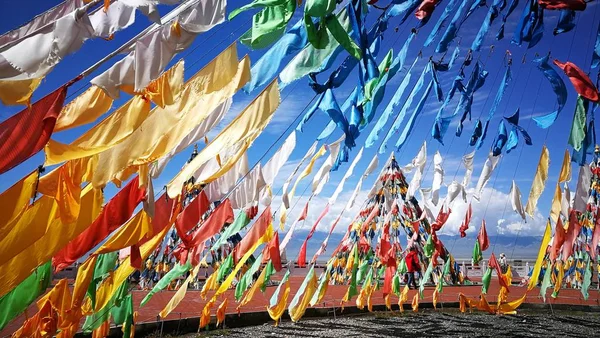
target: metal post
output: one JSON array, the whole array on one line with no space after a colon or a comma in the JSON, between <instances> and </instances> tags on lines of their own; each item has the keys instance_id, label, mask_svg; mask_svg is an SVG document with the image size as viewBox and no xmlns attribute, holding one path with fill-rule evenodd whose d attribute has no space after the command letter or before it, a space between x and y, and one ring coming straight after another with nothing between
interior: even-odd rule
<instances>
[{"instance_id":1,"label":"metal post","mask_svg":"<svg viewBox=\"0 0 600 338\"><path fill-rule=\"evenodd\" d=\"M162 338L163 333L164 321L161 320L159 315L158 317L157 315L157 321L160 321L161 322L160 337Z\"/></svg>"}]
</instances>

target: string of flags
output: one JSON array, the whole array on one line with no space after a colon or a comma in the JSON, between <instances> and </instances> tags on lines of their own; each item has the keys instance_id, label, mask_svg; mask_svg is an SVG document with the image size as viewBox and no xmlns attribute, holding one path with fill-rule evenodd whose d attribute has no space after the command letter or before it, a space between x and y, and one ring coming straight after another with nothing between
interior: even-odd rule
<instances>
[{"instance_id":1,"label":"string of flags","mask_svg":"<svg viewBox=\"0 0 600 338\"><path fill-rule=\"evenodd\" d=\"M191 47L197 36L226 23L227 4L224 0L97 1L67 0L0 37L0 102L26 107L0 123L0 176L43 151L44 162L0 194L0 274L0 330L7 326L35 303L37 308L12 335L16 337L74 336L80 330L99 336L107 335L111 322L122 327L124 336L133 336L138 315L158 292L180 285L158 315L164 319L179 306L203 269L208 271L199 295L206 301L200 313L200 328L208 326L214 313L220 326L235 303L238 313L276 279L280 280L265 309L277 324L286 311L293 322L301 320L308 308L320 304L331 286L346 290L339 303L372 310L374 291L381 289L388 310L396 296L401 312L410 288L418 289L410 304L416 313L431 281L435 285L431 296L435 308L446 285L473 285L443 241L458 198L467 206L456 235L463 238L475 228L478 234L472 250L472 264L480 265L490 253L479 300L458 293L461 311L476 309L490 313L513 314L537 286L544 301L550 288L555 299L565 287L579 289L587 300L600 237L598 202L600 194L600 149L596 143L594 116L600 95L589 73L598 66L600 33L591 52L591 65L543 56L521 64L543 80L541 90L557 97L554 111L520 116L527 110L519 104L510 116L496 117L501 103L512 98L514 64L511 51L505 52L501 69L487 64L495 46L486 47L493 24L501 21L495 40L502 40L510 27L507 23L520 2L493 1L488 8L467 53L464 23L473 24L486 1L395 1L381 6L375 1L305 1L301 20L291 23L300 2L256 0L230 12L228 21L252 11L251 27L186 81L184 59L174 62L179 53ZM484 218L472 205L483 201L484 190L504 158L534 144L528 119L547 131L567 106L569 90L577 94L572 122L562 163L538 255L523 294L512 286L513 274L502 255L498 261ZM90 87L67 103L70 85L83 80L116 52L34 103L30 97L66 55L76 54L86 40L99 44L133 25L138 10L153 24L120 49L126 56L89 81ZM476 118L459 167L466 169L461 182L451 176L448 155L437 149L431 161L428 152L433 143L426 138L410 163L402 167L399 162L409 144L422 144L415 132L420 121L433 122L430 136L442 145L449 127L457 125L451 141L461 137L481 93L497 81L486 81L492 71L501 79L487 116ZM553 11L560 11L554 35L571 32L587 7L585 1L531 0L524 3L511 42L528 51L544 38L544 16ZM317 102L295 120L271 146L283 140L273 153L253 145L282 110L284 87L306 77ZM538 202L550 179L550 151L544 139L526 205L514 176L505 203L523 223L541 213ZM162 176L169 161L194 145L191 159L157 192L153 181ZM134 304L129 276L160 271L140 304ZM308 150L301 149L305 130L319 112L327 116L327 123ZM495 122L498 127L475 187L470 187L477 156ZM284 265L286 249L313 213L315 217L297 255ZM408 34L397 54L382 47L392 33L387 26L397 22ZM232 120L225 119L239 90L254 97ZM363 200L359 197L393 139L395 147ZM276 193L277 177L296 151L305 153ZM68 144L57 141L55 133L86 125L92 127ZM317 259L324 258L335 230L342 228L344 236L327 257L324 272L317 272ZM52 275L80 262L72 288L66 278L51 284ZM315 203L340 167L344 174L322 206ZM323 223L328 232L311 260L307 249ZM302 197L301 184L311 189L300 214L290 224L288 217ZM237 41L254 50L265 49L258 60L239 56ZM495 305L486 300L494 271L500 290ZM299 288L293 291L293 263L306 270ZM340 200L353 175L359 178L349 199ZM422 35L425 40L413 62L405 61ZM572 161L579 166L575 192L571 199ZM363 172L358 171L368 148L377 148ZM445 6L429 33L422 34L440 6ZM439 106L432 120L424 109L431 100ZM156 4L173 7L169 15L159 17ZM103 188L112 183L119 191L108 199ZM263 154L254 166L249 166L249 152ZM123 92L131 98L111 109ZM357 79L349 95L341 88ZM476 216L482 220L478 230L472 223ZM433 170L430 189L425 178ZM346 205L335 215L334 205ZM417 25L407 27L413 14ZM423 274L417 286L414 273ZM509 302L508 293L520 294ZM329 140L336 131L342 136ZM326 225L328 214L335 220Z\"/></svg>"}]
</instances>

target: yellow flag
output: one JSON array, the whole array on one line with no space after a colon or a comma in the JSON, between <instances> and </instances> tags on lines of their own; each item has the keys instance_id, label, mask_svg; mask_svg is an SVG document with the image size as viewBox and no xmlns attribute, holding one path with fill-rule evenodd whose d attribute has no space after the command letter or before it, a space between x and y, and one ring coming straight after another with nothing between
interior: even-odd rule
<instances>
[{"instance_id":1,"label":"yellow flag","mask_svg":"<svg viewBox=\"0 0 600 338\"><path fill-rule=\"evenodd\" d=\"M48 227L49 231L20 253L11 257L6 263L0 265L0 273L3 277L0 281L0 298L30 275L32 270L49 260L70 241L86 229L100 213L103 201L103 195L101 190L93 189L89 184L82 192L81 205L79 216L76 222L71 224L63 224L61 220L56 218L51 220L51 225Z\"/></svg>"},{"instance_id":2,"label":"yellow flag","mask_svg":"<svg viewBox=\"0 0 600 338\"><path fill-rule=\"evenodd\" d=\"M413 312L418 312L419 306L419 293L417 292L414 296L412 302L412 308Z\"/></svg>"},{"instance_id":3,"label":"yellow flag","mask_svg":"<svg viewBox=\"0 0 600 338\"><path fill-rule=\"evenodd\" d=\"M127 257L115 272L101 283L97 290L96 302L95 304L94 311L98 311L107 305L110 299L114 294L122 283L135 271L135 268L131 266L130 257ZM164 227L166 228L157 234L149 241L140 246L140 253L143 260L145 260L156 248L162 241L164 237L169 230L169 227Z\"/></svg>"},{"instance_id":4,"label":"yellow flag","mask_svg":"<svg viewBox=\"0 0 600 338\"><path fill-rule=\"evenodd\" d=\"M314 167L315 162L321 157L325 155L328 149L323 145L316 154L314 154L306 168L304 169L296 180L291 190L287 195L288 201L292 200L295 194L296 189L300 181L311 173ZM283 229L287 219L287 209L284 204L281 205L282 210L280 217L280 229L284 230Z\"/></svg>"},{"instance_id":5,"label":"yellow flag","mask_svg":"<svg viewBox=\"0 0 600 338\"><path fill-rule=\"evenodd\" d=\"M568 149L566 149L565 152L561 169L559 176L558 183L561 183L566 181L570 181L572 176L571 161L570 153Z\"/></svg>"},{"instance_id":6,"label":"yellow flag","mask_svg":"<svg viewBox=\"0 0 600 338\"><path fill-rule=\"evenodd\" d=\"M47 174L43 175L40 179L37 189L39 193L59 200L59 188L61 181L67 177L71 178L75 185L85 182L90 182L97 164L98 158L97 156L83 158L69 161L61 166L56 168Z\"/></svg>"},{"instance_id":7,"label":"yellow flag","mask_svg":"<svg viewBox=\"0 0 600 338\"><path fill-rule=\"evenodd\" d=\"M134 130L141 125L148 115L150 111L150 101L139 95L135 96L115 111L105 119L97 124L71 143L65 144L51 139L45 147L46 159L45 165L47 166L61 163L70 160L91 156L102 152L118 144L131 135Z\"/></svg>"},{"instance_id":8,"label":"yellow flag","mask_svg":"<svg viewBox=\"0 0 600 338\"><path fill-rule=\"evenodd\" d=\"M59 115L54 128L54 132L66 130L94 122L98 118L107 112L110 108L112 106L113 100L104 90L97 86L93 85L68 104L64 106Z\"/></svg>"},{"instance_id":9,"label":"yellow flag","mask_svg":"<svg viewBox=\"0 0 600 338\"><path fill-rule=\"evenodd\" d=\"M93 276L94 268L98 255L119 250L133 245L152 235L152 225L149 217L144 210L139 212L116 231L106 242L91 255L86 260L79 268L75 282L73 298L74 300L73 309L77 309L80 307L86 291Z\"/></svg>"},{"instance_id":10,"label":"yellow flag","mask_svg":"<svg viewBox=\"0 0 600 338\"><path fill-rule=\"evenodd\" d=\"M265 232L259 239L245 254L238 262L232 271L222 283L215 293L215 297L223 293L229 289L233 280L239 271L245 263L259 246L270 241L273 235L273 231L272 224L269 224Z\"/></svg>"},{"instance_id":11,"label":"yellow flag","mask_svg":"<svg viewBox=\"0 0 600 338\"><path fill-rule=\"evenodd\" d=\"M318 281L316 276L317 275L313 273L307 285L301 300L294 308L290 308L288 312L293 322L299 321L304 314L309 303L312 298L318 287Z\"/></svg>"},{"instance_id":12,"label":"yellow flag","mask_svg":"<svg viewBox=\"0 0 600 338\"><path fill-rule=\"evenodd\" d=\"M167 186L167 191L170 197L176 197L181 193L184 183L206 162L215 157L225 149L231 149L232 147L245 148L249 147L253 142L262 132L271 119L280 102L280 95L277 80L275 80L269 85L228 125L189 163L187 164ZM208 179L204 179L205 182L209 182L218 178L219 176L214 175Z\"/></svg>"},{"instance_id":13,"label":"yellow flag","mask_svg":"<svg viewBox=\"0 0 600 338\"><path fill-rule=\"evenodd\" d=\"M528 286L527 290L530 291L537 285L542 266L547 249L547 247L551 237L551 228L548 220L546 227L538 253L537 257Z\"/></svg>"},{"instance_id":14,"label":"yellow flag","mask_svg":"<svg viewBox=\"0 0 600 338\"><path fill-rule=\"evenodd\" d=\"M179 144L186 136L195 130L201 125L208 129L222 118L227 107L228 100L250 79L250 61L248 57L238 62L237 57L237 51L234 44L223 52L186 82L185 86L175 103L161 108L155 108L153 112L127 140L103 153L94 180L95 186L101 186L116 178L123 180L127 177L120 172L132 172L131 167L135 167L153 162L163 157Z\"/></svg>"},{"instance_id":15,"label":"yellow flag","mask_svg":"<svg viewBox=\"0 0 600 338\"><path fill-rule=\"evenodd\" d=\"M290 282L286 281L284 293L277 304L273 307L271 308L267 307L267 310L271 319L273 319L277 325L281 317L285 311L288 297L289 297L290 291Z\"/></svg>"},{"instance_id":16,"label":"yellow flag","mask_svg":"<svg viewBox=\"0 0 600 338\"><path fill-rule=\"evenodd\" d=\"M554 223L556 223L560 214L562 206L561 201L562 203L562 193L559 182L558 184L557 182L554 196L552 202L550 214L550 217Z\"/></svg>"},{"instance_id":17,"label":"yellow flag","mask_svg":"<svg viewBox=\"0 0 600 338\"><path fill-rule=\"evenodd\" d=\"M216 268L215 270L209 277L205 282L205 283L202 288L200 294L202 299L206 299L206 296L209 290L215 290L219 287L217 278L218 276L218 272Z\"/></svg>"},{"instance_id":18,"label":"yellow flag","mask_svg":"<svg viewBox=\"0 0 600 338\"><path fill-rule=\"evenodd\" d=\"M189 283L196 278L200 266L199 265L194 268L190 274L186 279L179 289L160 313L160 317L164 319L177 307L186 294Z\"/></svg>"},{"instance_id":19,"label":"yellow flag","mask_svg":"<svg viewBox=\"0 0 600 338\"><path fill-rule=\"evenodd\" d=\"M179 62L164 73L142 93L136 95L82 135L68 145L51 139L46 146L46 166L66 161L98 154L126 140L146 119L150 113L150 99L159 97L160 104L164 103L161 91L168 91L168 96L178 93L183 84L183 63ZM78 115L82 111L72 112L71 120L78 120ZM92 114L98 114L105 108L106 102L99 109Z\"/></svg>"},{"instance_id":20,"label":"yellow flag","mask_svg":"<svg viewBox=\"0 0 600 338\"><path fill-rule=\"evenodd\" d=\"M29 208L19 217L14 220L5 227L4 236L0 240L0 265L6 263L14 256L25 250L48 232L54 224L53 220L58 219L58 205L55 200L49 197L44 196Z\"/></svg>"},{"instance_id":21,"label":"yellow flag","mask_svg":"<svg viewBox=\"0 0 600 338\"><path fill-rule=\"evenodd\" d=\"M375 290L375 286L372 284L371 283L368 287L367 294L367 304L368 310L369 312L373 312L373 307L372 309L373 304L372 303L372 299L373 291Z\"/></svg>"},{"instance_id":22,"label":"yellow flag","mask_svg":"<svg viewBox=\"0 0 600 338\"><path fill-rule=\"evenodd\" d=\"M409 289L408 285L405 285L405 286L399 297L398 304L401 312L403 312L404 311L403 304L408 301L408 293Z\"/></svg>"},{"instance_id":23,"label":"yellow flag","mask_svg":"<svg viewBox=\"0 0 600 338\"><path fill-rule=\"evenodd\" d=\"M561 289L564 277L564 265L567 263L563 263L559 261L557 261L558 271L554 287L554 290L551 297L556 298Z\"/></svg>"},{"instance_id":24,"label":"yellow flag","mask_svg":"<svg viewBox=\"0 0 600 338\"><path fill-rule=\"evenodd\" d=\"M42 81L43 77L38 78L27 79L17 80L0 80L0 101L5 105L20 105L18 104L27 105L30 101L31 96L34 90L35 91Z\"/></svg>"},{"instance_id":25,"label":"yellow flag","mask_svg":"<svg viewBox=\"0 0 600 338\"><path fill-rule=\"evenodd\" d=\"M238 312L241 308L241 307L245 305L252 300L256 291L263 286L267 270L268 269L264 268L261 273L252 286L245 295L237 307Z\"/></svg>"},{"instance_id":26,"label":"yellow flag","mask_svg":"<svg viewBox=\"0 0 600 338\"><path fill-rule=\"evenodd\" d=\"M37 170L35 170L17 182L0 194L0 204L3 210L0 214L0 238L3 238L7 229L7 224L13 220L24 212L34 194L36 181L37 181L39 174Z\"/></svg>"},{"instance_id":27,"label":"yellow flag","mask_svg":"<svg viewBox=\"0 0 600 338\"><path fill-rule=\"evenodd\" d=\"M311 159L309 163L305 169L304 169L296 180L289 194L289 199L291 200L295 194L296 189L300 181L311 173L314 167L315 163L318 159L326 154L327 150L327 149L324 144L319 150Z\"/></svg>"},{"instance_id":28,"label":"yellow flag","mask_svg":"<svg viewBox=\"0 0 600 338\"><path fill-rule=\"evenodd\" d=\"M548 171L550 160L549 156L549 152L545 144L542 149L542 150L530 192L527 204L525 209L526 213L533 217L536 207L538 200L544 189L546 181L548 177Z\"/></svg>"},{"instance_id":29,"label":"yellow flag","mask_svg":"<svg viewBox=\"0 0 600 338\"><path fill-rule=\"evenodd\" d=\"M78 267L73 290L73 299L71 309L75 311L80 309L84 298L94 274L94 270L97 260L97 256L93 255Z\"/></svg>"},{"instance_id":30,"label":"yellow flag","mask_svg":"<svg viewBox=\"0 0 600 338\"><path fill-rule=\"evenodd\" d=\"M151 238L153 234L153 229L151 220L148 214L144 210L140 210L135 216L130 219L115 232L94 254L97 255L122 249L136 244L140 242L145 238Z\"/></svg>"}]
</instances>

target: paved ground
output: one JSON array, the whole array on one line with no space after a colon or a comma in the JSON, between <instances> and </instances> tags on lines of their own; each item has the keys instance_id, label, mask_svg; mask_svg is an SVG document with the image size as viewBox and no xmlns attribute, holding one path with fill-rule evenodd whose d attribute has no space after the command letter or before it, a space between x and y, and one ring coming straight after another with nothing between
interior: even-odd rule
<instances>
[{"instance_id":1,"label":"paved ground","mask_svg":"<svg viewBox=\"0 0 600 338\"><path fill-rule=\"evenodd\" d=\"M157 315L174 295L175 291L165 291L157 293L146 306L139 308L139 304L145 295L144 291L133 291L135 310L139 312L138 322L153 322L157 320ZM189 290L182 302L166 319L171 319L199 317L206 301L200 298L199 291ZM600 305L600 293L597 289L590 290L590 296L587 301L583 300L580 290L570 289L562 289L557 300L547 296L547 301L551 304ZM444 302L458 303L458 294L461 292L472 298L478 298L482 286L446 286L440 296L439 306L443 306ZM243 312L250 312L265 311L265 307L276 287L272 286L267 288L265 293L257 292L252 301L239 311ZM347 290L347 286L330 286L322 303L317 307L339 307L340 301ZM25 319L25 314L16 319L0 332L0 338L9 335L19 327ZM287 302L290 302L303 280L302 274L290 277L291 292ZM498 281L493 277L487 298L490 303L494 303L499 290ZM233 295L234 290L230 290L222 296L230 298L227 313L237 313L235 301ZM514 285L508 297L509 301L520 297L525 293L525 288ZM539 290L535 289L527 299L526 303L543 303L542 299L538 296ZM424 293L425 299L421 300L422 303L431 303L434 286L427 286ZM374 292L372 300L374 305L384 304L382 292L379 290ZM405 305L405 309L409 309L412 298L416 291L412 289L409 294L409 303ZM38 311L33 304L28 311L30 315ZM493 316L476 314L484 318L496 318ZM392 302L396 304L399 298L392 296ZM355 299L353 299L349 306L355 306ZM282 331L281 335L293 334ZM269 322L267 326L272 327L273 322ZM304 324L300 323L298 327L302 328ZM208 298L213 295L209 292ZM213 317L216 310L213 309ZM392 325L401 325L397 323Z\"/></svg>"},{"instance_id":2,"label":"paved ground","mask_svg":"<svg viewBox=\"0 0 600 338\"><path fill-rule=\"evenodd\" d=\"M348 317L328 318L304 320L298 323L284 322L278 327L267 325L242 328L217 330L201 334L192 334L181 336L186 338L210 336L215 337L223 336L230 337L369 337L496 337L595 337L600 329L600 313L591 313L555 312L555 317L546 311L538 312L524 311L515 316L497 316L473 313L462 314L454 310L437 311L426 310L416 314L407 312L403 314L395 313L378 313Z\"/></svg>"}]
</instances>

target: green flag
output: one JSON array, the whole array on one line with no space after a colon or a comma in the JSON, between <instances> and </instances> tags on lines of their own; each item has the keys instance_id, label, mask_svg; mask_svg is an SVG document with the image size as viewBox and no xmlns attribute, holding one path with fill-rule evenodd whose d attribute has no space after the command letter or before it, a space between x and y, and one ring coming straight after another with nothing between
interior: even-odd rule
<instances>
[{"instance_id":1,"label":"green flag","mask_svg":"<svg viewBox=\"0 0 600 338\"><path fill-rule=\"evenodd\" d=\"M337 51L340 46L339 42L332 37L328 37L330 33L327 29L327 45L323 48L317 48L311 44L307 45L300 53L296 55L282 71L279 75L281 82L281 88L311 73L318 72L324 68L332 54ZM338 15L339 21L346 32L351 31L351 24L347 9L345 6Z\"/></svg>"},{"instance_id":2,"label":"green flag","mask_svg":"<svg viewBox=\"0 0 600 338\"><path fill-rule=\"evenodd\" d=\"M568 141L568 144L572 145L575 151L579 151L581 148L586 135L586 116L588 108L589 101L581 96L578 96L576 106L576 108L570 133Z\"/></svg>"},{"instance_id":3,"label":"green flag","mask_svg":"<svg viewBox=\"0 0 600 338\"><path fill-rule=\"evenodd\" d=\"M443 286L445 278L449 273L450 275L451 267L451 259L449 256L446 261L439 280L438 283L437 289L438 293L442 293L443 289Z\"/></svg>"},{"instance_id":4,"label":"green flag","mask_svg":"<svg viewBox=\"0 0 600 338\"><path fill-rule=\"evenodd\" d=\"M364 259L359 266L357 274L357 282L360 283L363 281L369 268L370 268L369 261L368 259Z\"/></svg>"},{"instance_id":5,"label":"green flag","mask_svg":"<svg viewBox=\"0 0 600 338\"><path fill-rule=\"evenodd\" d=\"M351 300L354 296L358 294L357 283L357 276L359 261L358 249L358 245L355 245L353 249L353 253L354 259L351 276L350 283L348 291L348 300Z\"/></svg>"},{"instance_id":6,"label":"green flag","mask_svg":"<svg viewBox=\"0 0 600 338\"><path fill-rule=\"evenodd\" d=\"M478 265L483 259L482 252L478 240L476 240L475 245L473 251L472 259L474 265Z\"/></svg>"},{"instance_id":7,"label":"green flag","mask_svg":"<svg viewBox=\"0 0 600 338\"><path fill-rule=\"evenodd\" d=\"M252 19L251 28L240 37L240 42L248 47L252 49L260 49L268 46L281 38L285 31L287 25L293 16L296 8L296 4L295 0L256 0L249 4L234 10L229 16L229 20L233 19L237 15L242 12L253 8L264 7L261 11L255 14Z\"/></svg>"},{"instance_id":8,"label":"green flag","mask_svg":"<svg viewBox=\"0 0 600 338\"><path fill-rule=\"evenodd\" d=\"M592 266L590 263L590 257L586 252L586 260L584 264L584 268L585 270L581 292L586 301L589 297L589 291L588 291L591 284L592 276Z\"/></svg>"},{"instance_id":9,"label":"green flag","mask_svg":"<svg viewBox=\"0 0 600 338\"><path fill-rule=\"evenodd\" d=\"M225 244L230 237L238 233L242 230L249 224L252 219L248 217L248 215L245 211L241 211L236 217L233 223L228 226L221 234L219 238L215 241L210 250L216 251L221 245Z\"/></svg>"},{"instance_id":10,"label":"green flag","mask_svg":"<svg viewBox=\"0 0 600 338\"><path fill-rule=\"evenodd\" d=\"M430 279L433 269L433 262L431 259L430 262L420 282L419 287L419 294L421 299L425 298L424 297L423 293L425 285L426 282Z\"/></svg>"},{"instance_id":11,"label":"green flag","mask_svg":"<svg viewBox=\"0 0 600 338\"><path fill-rule=\"evenodd\" d=\"M261 266L262 262L262 251L251 266L237 283L235 293L235 297L237 301L241 300L244 293L248 288L252 281L254 274L258 271Z\"/></svg>"},{"instance_id":12,"label":"green flag","mask_svg":"<svg viewBox=\"0 0 600 338\"><path fill-rule=\"evenodd\" d=\"M50 285L51 281L51 262L48 262L38 267L29 277L24 280L12 290L0 298L0 330L2 330L8 323L26 310L30 304L34 302L39 296L43 294Z\"/></svg>"},{"instance_id":13,"label":"green flag","mask_svg":"<svg viewBox=\"0 0 600 338\"><path fill-rule=\"evenodd\" d=\"M352 39L346 30L342 25L339 20L337 16L333 15L329 15L326 19L327 30L331 33L332 37L351 55L357 59L361 59L361 50L358 46Z\"/></svg>"},{"instance_id":14,"label":"green flag","mask_svg":"<svg viewBox=\"0 0 600 338\"><path fill-rule=\"evenodd\" d=\"M314 306L316 303L319 297L322 290L327 284L329 281L331 277L331 273L333 268L333 261L331 261L327 266L325 271L321 275L319 279L319 282L318 287L314 294L309 303L310 306Z\"/></svg>"},{"instance_id":15,"label":"green flag","mask_svg":"<svg viewBox=\"0 0 600 338\"><path fill-rule=\"evenodd\" d=\"M482 278L482 291L480 291L484 294L487 294L491 281L492 273L492 269L488 267Z\"/></svg>"},{"instance_id":16,"label":"green flag","mask_svg":"<svg viewBox=\"0 0 600 338\"><path fill-rule=\"evenodd\" d=\"M548 267L545 272L544 275L540 290L540 294L545 302L546 302L546 297L547 289L550 287L551 283L552 265L549 261L548 266Z\"/></svg>"},{"instance_id":17,"label":"green flag","mask_svg":"<svg viewBox=\"0 0 600 338\"><path fill-rule=\"evenodd\" d=\"M401 288L400 283L400 279L398 274L395 274L392 281L392 291L396 296L400 296Z\"/></svg>"},{"instance_id":18,"label":"green flag","mask_svg":"<svg viewBox=\"0 0 600 338\"><path fill-rule=\"evenodd\" d=\"M271 260L269 260L265 268L266 271L265 274L262 286L261 287L261 292L265 292L267 285L270 280L271 276L273 276L276 272L273 264Z\"/></svg>"},{"instance_id":19,"label":"green flag","mask_svg":"<svg viewBox=\"0 0 600 338\"><path fill-rule=\"evenodd\" d=\"M229 274L229 272L233 269L234 265L233 254L230 254L225 260L219 267L217 271L217 280L219 283L223 281Z\"/></svg>"},{"instance_id":20,"label":"green flag","mask_svg":"<svg viewBox=\"0 0 600 338\"><path fill-rule=\"evenodd\" d=\"M185 265L181 265L178 263L166 274L162 277L148 294L144 298L141 302L140 307L144 306L152 297L156 293L164 289L175 279L181 276L192 268L192 264L188 261Z\"/></svg>"},{"instance_id":21,"label":"green flag","mask_svg":"<svg viewBox=\"0 0 600 338\"><path fill-rule=\"evenodd\" d=\"M97 284L101 282L110 271L114 270L117 260L118 256L118 252L116 251L99 255L95 264L93 276L88 287L87 294L91 301L92 306L95 306L95 300Z\"/></svg>"},{"instance_id":22,"label":"green flag","mask_svg":"<svg viewBox=\"0 0 600 338\"><path fill-rule=\"evenodd\" d=\"M128 294L118 305L112 308L110 312L113 318L115 323L122 326L123 337L127 338L131 336L131 331L133 323L133 316L134 312L133 307L133 302L132 295Z\"/></svg>"},{"instance_id":23,"label":"green flag","mask_svg":"<svg viewBox=\"0 0 600 338\"><path fill-rule=\"evenodd\" d=\"M393 50L390 49L384 58L378 66L379 76L368 81L365 85L364 101L371 101L373 93L375 89L383 77L384 75L388 71L391 64L393 60Z\"/></svg>"},{"instance_id":24,"label":"green flag","mask_svg":"<svg viewBox=\"0 0 600 338\"><path fill-rule=\"evenodd\" d=\"M305 14L314 17L321 17L331 13L335 10L336 6L336 0L306 0L305 6L304 10Z\"/></svg>"},{"instance_id":25,"label":"green flag","mask_svg":"<svg viewBox=\"0 0 600 338\"><path fill-rule=\"evenodd\" d=\"M435 246L431 235L430 234L425 245L423 248L423 249L425 256L430 258L435 250Z\"/></svg>"},{"instance_id":26,"label":"green flag","mask_svg":"<svg viewBox=\"0 0 600 338\"><path fill-rule=\"evenodd\" d=\"M106 306L98 311L87 317L81 330L85 333L89 333L98 328L103 323L109 319L111 314L114 307L120 308L123 302L129 294L128 287L129 282L126 279L119 287L115 293L111 298ZM124 322L119 322L115 320L116 323L122 323Z\"/></svg>"},{"instance_id":27,"label":"green flag","mask_svg":"<svg viewBox=\"0 0 600 338\"><path fill-rule=\"evenodd\" d=\"M400 275L404 275L408 270L405 259L403 257L399 265L398 270L398 274Z\"/></svg>"},{"instance_id":28,"label":"green flag","mask_svg":"<svg viewBox=\"0 0 600 338\"><path fill-rule=\"evenodd\" d=\"M365 279L362 284L361 288L363 289L365 288L372 283L373 277L373 269L369 269L369 270L365 278Z\"/></svg>"},{"instance_id":29,"label":"green flag","mask_svg":"<svg viewBox=\"0 0 600 338\"><path fill-rule=\"evenodd\" d=\"M270 299L270 302L269 307L271 308L277 305L279 298L279 294L281 289L289 279L290 272L291 271L287 270L279 284L277 288Z\"/></svg>"}]
</instances>

